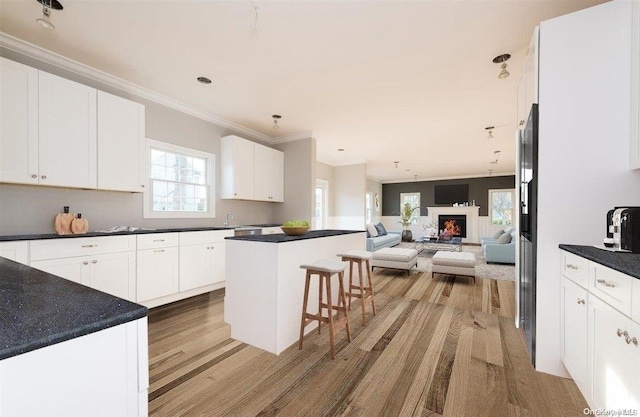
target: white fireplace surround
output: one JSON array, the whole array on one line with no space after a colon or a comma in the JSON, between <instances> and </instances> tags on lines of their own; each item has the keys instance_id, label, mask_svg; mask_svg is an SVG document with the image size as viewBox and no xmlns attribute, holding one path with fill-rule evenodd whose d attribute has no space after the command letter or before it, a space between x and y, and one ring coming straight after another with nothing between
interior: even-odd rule
<instances>
[{"instance_id":1,"label":"white fireplace surround","mask_svg":"<svg viewBox=\"0 0 640 417\"><path fill-rule=\"evenodd\" d=\"M479 235L479 206L453 207L427 207L429 220L437 222L440 215L466 215L466 227L467 237L462 239L463 243L479 243L480 240Z\"/></svg>"}]
</instances>

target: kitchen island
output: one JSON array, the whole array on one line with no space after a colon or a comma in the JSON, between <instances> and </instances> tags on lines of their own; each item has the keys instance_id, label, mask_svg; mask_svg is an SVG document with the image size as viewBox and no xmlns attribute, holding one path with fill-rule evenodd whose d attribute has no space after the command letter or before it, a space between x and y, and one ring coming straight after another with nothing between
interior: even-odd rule
<instances>
[{"instance_id":1,"label":"kitchen island","mask_svg":"<svg viewBox=\"0 0 640 417\"><path fill-rule=\"evenodd\" d=\"M148 380L147 311L144 307L19 263L0 257L0 417L44 416L146 416Z\"/></svg>"},{"instance_id":2,"label":"kitchen island","mask_svg":"<svg viewBox=\"0 0 640 417\"><path fill-rule=\"evenodd\" d=\"M301 236L289 236L282 234L255 236L240 236L226 238L226 271L225 320L231 327L231 337L275 354L279 354L298 340L303 299L305 273L299 266L320 259L336 259L336 254L350 250L365 250L365 231L335 230L318 230L308 232ZM314 279L310 288L309 311L317 311L318 305L317 295L318 287L318 280ZM332 298L337 299L338 286L334 284ZM307 334L317 326L317 322L305 328Z\"/></svg>"}]
</instances>

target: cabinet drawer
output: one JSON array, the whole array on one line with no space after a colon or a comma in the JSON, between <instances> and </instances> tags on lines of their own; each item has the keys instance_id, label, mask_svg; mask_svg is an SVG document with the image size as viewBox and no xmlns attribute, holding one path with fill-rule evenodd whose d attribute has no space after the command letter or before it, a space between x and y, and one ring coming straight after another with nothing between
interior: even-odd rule
<instances>
[{"instance_id":1,"label":"cabinet drawer","mask_svg":"<svg viewBox=\"0 0 640 417\"><path fill-rule=\"evenodd\" d=\"M584 258L578 256L565 251L561 251L561 273L584 288L588 288L588 279L589 275L588 268L588 261Z\"/></svg>"},{"instance_id":2,"label":"cabinet drawer","mask_svg":"<svg viewBox=\"0 0 640 417\"><path fill-rule=\"evenodd\" d=\"M281 228L278 226L276 227L267 227L262 229L262 234L266 235L273 234L278 234L283 233Z\"/></svg>"},{"instance_id":3,"label":"cabinet drawer","mask_svg":"<svg viewBox=\"0 0 640 417\"><path fill-rule=\"evenodd\" d=\"M214 242L223 242L225 237L234 236L234 230L215 230L213 231L206 231L184 232L180 232L180 245L191 245L204 244Z\"/></svg>"},{"instance_id":4,"label":"cabinet drawer","mask_svg":"<svg viewBox=\"0 0 640 417\"><path fill-rule=\"evenodd\" d=\"M58 239L36 240L30 242L31 261L81 256L135 250L136 244L135 236L112 236L107 237L69 238Z\"/></svg>"},{"instance_id":5,"label":"cabinet drawer","mask_svg":"<svg viewBox=\"0 0 640 417\"><path fill-rule=\"evenodd\" d=\"M590 262L589 279L589 290L604 301L627 316L631 316L632 282L634 278L594 262Z\"/></svg>"},{"instance_id":6,"label":"cabinet drawer","mask_svg":"<svg viewBox=\"0 0 640 417\"><path fill-rule=\"evenodd\" d=\"M632 318L635 322L640 324L640 279L633 278L632 283Z\"/></svg>"},{"instance_id":7,"label":"cabinet drawer","mask_svg":"<svg viewBox=\"0 0 640 417\"><path fill-rule=\"evenodd\" d=\"M168 247L178 246L179 242L179 233L155 233L153 234L146 234L137 236L137 246L138 250L143 249L150 249Z\"/></svg>"}]
</instances>

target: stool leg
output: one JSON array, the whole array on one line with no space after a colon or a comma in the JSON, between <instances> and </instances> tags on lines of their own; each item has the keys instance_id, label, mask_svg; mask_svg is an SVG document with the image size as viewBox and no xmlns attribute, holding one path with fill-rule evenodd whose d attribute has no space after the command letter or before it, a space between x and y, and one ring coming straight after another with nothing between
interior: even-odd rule
<instances>
[{"instance_id":1,"label":"stool leg","mask_svg":"<svg viewBox=\"0 0 640 417\"><path fill-rule=\"evenodd\" d=\"M329 328L330 348L331 358L335 360L334 337L334 332L333 313L331 293L331 280L329 274L326 278L326 282L328 313Z\"/></svg>"},{"instance_id":2,"label":"stool leg","mask_svg":"<svg viewBox=\"0 0 640 417\"><path fill-rule=\"evenodd\" d=\"M369 259L367 259L366 262L367 272L369 284L369 287L371 295L371 301L373 313L374 317L376 314L375 302L374 295L374 291L371 272L372 268L371 268Z\"/></svg>"},{"instance_id":3,"label":"stool leg","mask_svg":"<svg viewBox=\"0 0 640 417\"><path fill-rule=\"evenodd\" d=\"M361 296L361 306L363 321L363 325L367 326L366 325L366 324L365 301L366 297L364 286L364 276L362 268L362 260L358 260L359 283L359 287Z\"/></svg>"},{"instance_id":4,"label":"stool leg","mask_svg":"<svg viewBox=\"0 0 640 417\"><path fill-rule=\"evenodd\" d=\"M307 303L309 290L310 278L310 273L307 269L305 280L305 286L303 304L302 311L301 326L300 331L299 346L299 350L301 350L303 346L304 328L305 328L306 316L305 318L306 313Z\"/></svg>"},{"instance_id":5,"label":"stool leg","mask_svg":"<svg viewBox=\"0 0 640 417\"><path fill-rule=\"evenodd\" d=\"M342 303L342 307L346 309L346 305L345 294L343 286L343 279L344 273L340 272L338 276L339 278L339 296L341 296ZM350 330L349 319L345 309L346 330L347 334L347 338L349 342L351 341ZM340 305L340 301L338 301L338 306Z\"/></svg>"},{"instance_id":6,"label":"stool leg","mask_svg":"<svg viewBox=\"0 0 640 417\"><path fill-rule=\"evenodd\" d=\"M349 269L350 267L349 274L349 285L348 290L349 296L348 305L348 309L351 310L352 293L351 295L352 290L353 282L352 284L353 274L353 260L349 258Z\"/></svg>"},{"instance_id":7,"label":"stool leg","mask_svg":"<svg viewBox=\"0 0 640 417\"><path fill-rule=\"evenodd\" d=\"M318 316L322 316L322 304L323 298L322 294L323 290L323 275L319 274L318 293L319 298L318 305ZM318 334L322 333L321 332L321 320L318 320Z\"/></svg>"}]
</instances>

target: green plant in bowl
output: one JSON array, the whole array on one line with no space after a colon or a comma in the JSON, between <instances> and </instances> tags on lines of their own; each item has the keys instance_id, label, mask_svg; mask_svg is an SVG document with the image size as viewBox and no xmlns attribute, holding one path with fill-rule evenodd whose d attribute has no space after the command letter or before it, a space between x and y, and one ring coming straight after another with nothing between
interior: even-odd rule
<instances>
[{"instance_id":1,"label":"green plant in bowl","mask_svg":"<svg viewBox=\"0 0 640 417\"><path fill-rule=\"evenodd\" d=\"M295 236L303 235L305 233L309 230L309 222L305 220L293 220L291 221L286 221L281 228L284 233L288 235Z\"/></svg>"}]
</instances>

